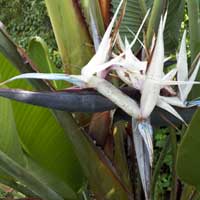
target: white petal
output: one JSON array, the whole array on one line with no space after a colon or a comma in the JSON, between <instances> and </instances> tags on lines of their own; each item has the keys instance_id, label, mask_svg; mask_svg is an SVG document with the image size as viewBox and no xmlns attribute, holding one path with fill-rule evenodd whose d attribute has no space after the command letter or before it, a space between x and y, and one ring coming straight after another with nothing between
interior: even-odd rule
<instances>
[{"instance_id":1,"label":"white petal","mask_svg":"<svg viewBox=\"0 0 200 200\"><path fill-rule=\"evenodd\" d=\"M193 82L195 80L199 70L200 64L200 60L199 60L196 67L195 68L192 74L189 79L189 82ZM191 84L187 84L189 85L185 85L185 87L182 93L183 98L186 100L188 95L189 94L191 90L193 85Z\"/></svg>"},{"instance_id":2,"label":"white petal","mask_svg":"<svg viewBox=\"0 0 200 200\"><path fill-rule=\"evenodd\" d=\"M167 103L171 105L184 108L185 106L186 108L186 104L180 100L181 99L176 96L172 97L170 97L160 96L159 99L166 102Z\"/></svg>"},{"instance_id":3,"label":"white petal","mask_svg":"<svg viewBox=\"0 0 200 200\"><path fill-rule=\"evenodd\" d=\"M143 48L144 50L146 48L142 41L138 38L137 39L137 40L141 45ZM130 33L135 37L136 35L133 31L128 28L127 28Z\"/></svg>"},{"instance_id":4,"label":"white petal","mask_svg":"<svg viewBox=\"0 0 200 200\"><path fill-rule=\"evenodd\" d=\"M150 12L150 9L149 9L146 14L137 32L135 35L135 37L131 43L130 46L131 49L135 43L138 39L139 35L141 31L148 16Z\"/></svg>"},{"instance_id":5,"label":"white petal","mask_svg":"<svg viewBox=\"0 0 200 200\"><path fill-rule=\"evenodd\" d=\"M55 73L26 73L14 77L6 81L1 83L0 85L2 85L10 82L15 80L22 79L36 79L53 80L61 80L69 82L76 85L81 86L81 87L85 85L85 78L83 76L75 75L70 75Z\"/></svg>"},{"instance_id":6,"label":"white petal","mask_svg":"<svg viewBox=\"0 0 200 200\"><path fill-rule=\"evenodd\" d=\"M133 87L136 89L141 91L142 90L145 77L145 76L138 74L139 75L130 73L129 76L131 80L132 84L132 88Z\"/></svg>"},{"instance_id":7,"label":"white petal","mask_svg":"<svg viewBox=\"0 0 200 200\"><path fill-rule=\"evenodd\" d=\"M132 83L130 79L127 75L125 70L123 70L119 67L116 67L115 70L120 79L129 86L133 87L132 86Z\"/></svg>"},{"instance_id":8,"label":"white petal","mask_svg":"<svg viewBox=\"0 0 200 200\"><path fill-rule=\"evenodd\" d=\"M163 100L159 98L157 104L157 106L167 111L183 122L186 124L186 123L183 119L174 108L167 103Z\"/></svg>"},{"instance_id":9,"label":"white petal","mask_svg":"<svg viewBox=\"0 0 200 200\"><path fill-rule=\"evenodd\" d=\"M180 48L178 56L177 65L178 72L177 75L177 80L180 81L184 81L188 80L188 68L187 59L186 42L186 32L185 30L182 38L182 39ZM187 100L185 99L185 95L183 95L186 85L178 85L180 93L180 97L182 101L183 101Z\"/></svg>"},{"instance_id":10,"label":"white petal","mask_svg":"<svg viewBox=\"0 0 200 200\"><path fill-rule=\"evenodd\" d=\"M133 53L130 47L130 45L126 37L125 40L125 60L122 61L122 65L128 69L129 67L130 71L133 70L133 71L136 70L139 72L140 71L146 71L147 62L145 61L140 61Z\"/></svg>"},{"instance_id":11,"label":"white petal","mask_svg":"<svg viewBox=\"0 0 200 200\"><path fill-rule=\"evenodd\" d=\"M88 84L88 86L94 88L100 93L104 96L111 100L113 102L123 110L129 115L134 117L137 118L141 118L140 110L138 105L134 100L123 93L109 82L104 79L99 78L94 76L93 76L89 79Z\"/></svg>"},{"instance_id":12,"label":"white petal","mask_svg":"<svg viewBox=\"0 0 200 200\"><path fill-rule=\"evenodd\" d=\"M92 58L87 65L83 67L81 72L84 76L88 76L88 77L92 76L95 72L96 70L94 69L99 67L97 66L100 65L107 61L108 57L108 53L109 53L111 39L110 38L111 32L120 9L124 1L125 0L121 0L121 1L110 23L103 37L98 49L96 53Z\"/></svg>"},{"instance_id":13,"label":"white petal","mask_svg":"<svg viewBox=\"0 0 200 200\"><path fill-rule=\"evenodd\" d=\"M171 70L166 74L164 76L162 79L164 81L172 80L175 76L177 72L177 68L175 68Z\"/></svg>"},{"instance_id":14,"label":"white petal","mask_svg":"<svg viewBox=\"0 0 200 200\"><path fill-rule=\"evenodd\" d=\"M157 85L158 84L162 86L173 85L185 85L185 86L187 85L189 89L188 89L190 92L190 88L191 90L193 84L198 84L196 85L200 84L200 81L190 81L190 80L186 81L172 81L174 80L170 81L165 81L157 79L155 79L151 78L153 82L154 81ZM190 78L192 79L194 77ZM184 92L186 90L185 88Z\"/></svg>"},{"instance_id":15,"label":"white petal","mask_svg":"<svg viewBox=\"0 0 200 200\"><path fill-rule=\"evenodd\" d=\"M148 150L147 152L146 146L144 143L143 138L140 133L138 129L138 125L136 120L133 117L132 120L132 129L133 138L135 149L138 166L142 184L145 195L145 199L148 200L150 195L150 189L151 171L149 157Z\"/></svg>"},{"instance_id":16,"label":"white petal","mask_svg":"<svg viewBox=\"0 0 200 200\"><path fill-rule=\"evenodd\" d=\"M156 83L151 79L154 79L161 80L163 73L163 69L164 51L163 32L163 25L162 18L161 18L159 27L157 39L156 43L151 62L148 69L147 74L146 80L144 82L143 86L141 99L140 104L142 115L142 117L147 118L148 118L150 114L153 110L157 102L160 91L160 85Z\"/></svg>"},{"instance_id":17,"label":"white petal","mask_svg":"<svg viewBox=\"0 0 200 200\"><path fill-rule=\"evenodd\" d=\"M143 138L147 150L149 155L150 166L152 167L153 161L153 141L152 143L153 137L153 130L151 124L150 125L149 121L143 121L138 124L138 129L140 133Z\"/></svg>"}]
</instances>

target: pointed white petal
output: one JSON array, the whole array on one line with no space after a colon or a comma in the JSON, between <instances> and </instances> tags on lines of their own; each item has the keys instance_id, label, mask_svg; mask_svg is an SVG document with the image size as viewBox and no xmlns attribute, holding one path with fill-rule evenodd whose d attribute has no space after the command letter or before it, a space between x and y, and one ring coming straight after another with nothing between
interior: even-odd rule
<instances>
[{"instance_id":1,"label":"pointed white petal","mask_svg":"<svg viewBox=\"0 0 200 200\"><path fill-rule=\"evenodd\" d=\"M88 80L93 74L98 73L104 70L105 70L113 65L119 65L121 64L120 59L121 61L121 55L119 55L112 59L107 62L104 63L100 65L95 65L92 67L88 68L87 74L86 76L84 75L82 76L88 77Z\"/></svg>"},{"instance_id":2,"label":"pointed white petal","mask_svg":"<svg viewBox=\"0 0 200 200\"><path fill-rule=\"evenodd\" d=\"M190 81L190 80L186 81L172 81L174 80L170 81L165 81L157 79L155 79L151 78L153 82L154 81L157 85L158 84L162 86L175 85L181 85L188 86L188 90L190 91L192 87L193 84L197 85L200 84L200 81ZM194 77L190 78L192 79Z\"/></svg>"},{"instance_id":3,"label":"pointed white petal","mask_svg":"<svg viewBox=\"0 0 200 200\"><path fill-rule=\"evenodd\" d=\"M140 61L133 53L130 47L130 45L126 37L125 40L125 60L122 61L122 65L128 69L129 67L130 71L133 70L137 70L138 72L141 71L146 71L147 62L145 61Z\"/></svg>"},{"instance_id":4,"label":"pointed white petal","mask_svg":"<svg viewBox=\"0 0 200 200\"><path fill-rule=\"evenodd\" d=\"M175 76L177 72L177 68L175 68L171 70L166 74L164 76L162 79L164 81L172 80Z\"/></svg>"},{"instance_id":5,"label":"pointed white petal","mask_svg":"<svg viewBox=\"0 0 200 200\"><path fill-rule=\"evenodd\" d=\"M92 36L93 41L95 50L96 52L98 48L100 43L100 38L99 36L97 24L95 22L91 9L89 9L90 20L90 24Z\"/></svg>"},{"instance_id":6,"label":"pointed white petal","mask_svg":"<svg viewBox=\"0 0 200 200\"><path fill-rule=\"evenodd\" d=\"M199 70L200 64L200 60L199 60L192 74L189 79L189 82L193 82L195 80ZM187 98L187 97L189 94L191 90L193 85L191 84L187 84L189 85L185 85L185 87L182 93L182 95L185 101Z\"/></svg>"},{"instance_id":7,"label":"pointed white petal","mask_svg":"<svg viewBox=\"0 0 200 200\"><path fill-rule=\"evenodd\" d=\"M177 80L180 81L184 81L188 80L188 68L187 59L186 42L186 32L185 30L182 38L182 39L180 48L178 56L177 65L178 72L177 75ZM187 100L185 99L185 95L183 95L186 85L178 85L180 93L180 97L182 101L183 101Z\"/></svg>"},{"instance_id":8,"label":"pointed white petal","mask_svg":"<svg viewBox=\"0 0 200 200\"><path fill-rule=\"evenodd\" d=\"M85 80L83 76L75 75L70 75L55 73L26 73L14 77L6 81L1 83L0 85L2 85L10 82L15 80L22 79L36 79L53 80L61 80L69 82L76 85L81 86L81 87L85 85L84 79Z\"/></svg>"},{"instance_id":9,"label":"pointed white petal","mask_svg":"<svg viewBox=\"0 0 200 200\"><path fill-rule=\"evenodd\" d=\"M121 1L110 23L103 37L98 49L96 53L92 58L87 65L83 67L81 73L85 76L89 76L89 77L93 75L95 70L93 69L99 65L103 64L108 59L108 55L110 47L111 43L110 45L111 40L110 37L112 30L113 27L120 9L124 1L125 0L121 0ZM92 69L94 70L91 70Z\"/></svg>"},{"instance_id":10,"label":"pointed white petal","mask_svg":"<svg viewBox=\"0 0 200 200\"><path fill-rule=\"evenodd\" d=\"M175 109L166 102L163 100L159 98L157 104L157 106L167 111L173 115L178 119L185 123L186 125L186 122L184 120L178 113Z\"/></svg>"},{"instance_id":11,"label":"pointed white petal","mask_svg":"<svg viewBox=\"0 0 200 200\"><path fill-rule=\"evenodd\" d=\"M144 50L146 48L142 41L138 38L137 39L137 40L141 45L143 48ZM128 30L135 38L136 34L134 32L127 27Z\"/></svg>"},{"instance_id":12,"label":"pointed white petal","mask_svg":"<svg viewBox=\"0 0 200 200\"><path fill-rule=\"evenodd\" d=\"M130 45L130 48L132 48L135 43L138 39L140 33L143 27L146 20L149 15L150 11L150 9L149 9L146 14L137 32L135 35L135 38L133 40Z\"/></svg>"},{"instance_id":13,"label":"pointed white petal","mask_svg":"<svg viewBox=\"0 0 200 200\"><path fill-rule=\"evenodd\" d=\"M152 168L153 160L153 141L152 143L153 137L153 130L151 125L149 121L148 119L148 121L144 121L139 123L138 125L138 129L140 133L143 138L147 150L149 155L150 165Z\"/></svg>"},{"instance_id":14,"label":"pointed white petal","mask_svg":"<svg viewBox=\"0 0 200 200\"><path fill-rule=\"evenodd\" d=\"M148 200L149 200L150 192L150 184L151 170L150 166L149 155L145 145L142 137L138 129L138 125L136 120L133 117L132 120L132 129L133 138L135 149L138 166L142 184L145 195L145 199Z\"/></svg>"},{"instance_id":15,"label":"pointed white petal","mask_svg":"<svg viewBox=\"0 0 200 200\"><path fill-rule=\"evenodd\" d=\"M157 102L158 97L160 92L160 85L156 83L151 79L156 79L161 80L163 73L163 69L164 51L163 32L163 25L162 18L161 18L159 27L157 39L155 47L150 65L147 72L147 76L145 81L144 82L143 86L141 99L140 104L142 115L142 117L147 118L148 118L150 114L153 110Z\"/></svg>"},{"instance_id":16,"label":"pointed white petal","mask_svg":"<svg viewBox=\"0 0 200 200\"><path fill-rule=\"evenodd\" d=\"M99 78L94 76L93 76L89 79L88 84L88 86L96 89L101 94L109 99L117 105L129 115L135 117L135 118L139 118L141 117L140 110L138 105L134 100L123 93L109 82L104 79Z\"/></svg>"},{"instance_id":17,"label":"pointed white petal","mask_svg":"<svg viewBox=\"0 0 200 200\"><path fill-rule=\"evenodd\" d=\"M172 97L170 97L160 96L159 99L166 102L167 103L171 105L184 108L185 106L186 108L186 104L180 100L181 99L176 96Z\"/></svg>"}]
</instances>

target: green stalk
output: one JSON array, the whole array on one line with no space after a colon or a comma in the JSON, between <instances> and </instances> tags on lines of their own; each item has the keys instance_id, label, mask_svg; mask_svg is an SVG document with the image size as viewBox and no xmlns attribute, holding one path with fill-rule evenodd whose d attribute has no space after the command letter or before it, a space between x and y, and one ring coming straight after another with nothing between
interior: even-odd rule
<instances>
[{"instance_id":1,"label":"green stalk","mask_svg":"<svg viewBox=\"0 0 200 200\"><path fill-rule=\"evenodd\" d=\"M166 139L165 143L161 152L158 160L155 167L152 178L151 187L151 199L154 200L155 194L156 182L157 182L160 171L161 168L166 155L168 150L170 146L170 137L169 135Z\"/></svg>"},{"instance_id":2,"label":"green stalk","mask_svg":"<svg viewBox=\"0 0 200 200\"><path fill-rule=\"evenodd\" d=\"M174 129L172 128L171 127L170 134L171 141L172 151L172 180L171 187L170 200L176 200L177 194L177 181L176 166L177 150L177 144L176 133Z\"/></svg>"},{"instance_id":3,"label":"green stalk","mask_svg":"<svg viewBox=\"0 0 200 200\"><path fill-rule=\"evenodd\" d=\"M17 191L18 191L23 194L27 196L28 197L38 197L38 196L26 187L22 185L17 183L14 179L10 178L8 178L0 176L0 182L5 185L10 187Z\"/></svg>"},{"instance_id":4,"label":"green stalk","mask_svg":"<svg viewBox=\"0 0 200 200\"><path fill-rule=\"evenodd\" d=\"M189 17L189 22L190 40L191 57L191 61L193 61L199 52L200 50L200 14L199 16L200 10L200 4L199 0L187 0L188 13Z\"/></svg>"},{"instance_id":5,"label":"green stalk","mask_svg":"<svg viewBox=\"0 0 200 200\"><path fill-rule=\"evenodd\" d=\"M164 1L162 0L154 0L153 7L151 13L151 14L148 25L146 37L146 41L147 49L149 49L151 45L151 43L154 33L156 33L159 25L160 19L163 9Z\"/></svg>"}]
</instances>

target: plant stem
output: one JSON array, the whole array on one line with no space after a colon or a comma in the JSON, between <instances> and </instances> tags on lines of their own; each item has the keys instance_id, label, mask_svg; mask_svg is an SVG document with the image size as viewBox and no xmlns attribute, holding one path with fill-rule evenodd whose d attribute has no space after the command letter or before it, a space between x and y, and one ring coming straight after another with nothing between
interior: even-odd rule
<instances>
[{"instance_id":1,"label":"plant stem","mask_svg":"<svg viewBox=\"0 0 200 200\"><path fill-rule=\"evenodd\" d=\"M153 173L151 185L151 199L153 200L155 195L155 192L156 184L159 174L160 170L162 166L162 164L164 160L168 150L170 146L170 137L169 135L166 139L164 146L160 154L160 156L157 162Z\"/></svg>"},{"instance_id":2,"label":"plant stem","mask_svg":"<svg viewBox=\"0 0 200 200\"><path fill-rule=\"evenodd\" d=\"M2 184L3 184L12 188L17 191L18 191L23 194L27 196L28 197L33 197L37 198L37 195L30 190L26 187L17 183L13 180L5 178L1 176L0 179Z\"/></svg>"},{"instance_id":3,"label":"plant stem","mask_svg":"<svg viewBox=\"0 0 200 200\"><path fill-rule=\"evenodd\" d=\"M160 20L160 17L162 13L162 10L164 2L163 0L155 0L153 4L153 9L152 7L151 15L149 20L148 29L147 27L146 42L147 48L149 49L151 45L152 38L155 32L157 31Z\"/></svg>"},{"instance_id":4,"label":"plant stem","mask_svg":"<svg viewBox=\"0 0 200 200\"><path fill-rule=\"evenodd\" d=\"M171 141L172 153L172 180L171 187L170 200L176 200L177 192L177 181L176 166L177 150L177 144L176 133L174 129L172 128L171 127L170 134Z\"/></svg>"}]
</instances>

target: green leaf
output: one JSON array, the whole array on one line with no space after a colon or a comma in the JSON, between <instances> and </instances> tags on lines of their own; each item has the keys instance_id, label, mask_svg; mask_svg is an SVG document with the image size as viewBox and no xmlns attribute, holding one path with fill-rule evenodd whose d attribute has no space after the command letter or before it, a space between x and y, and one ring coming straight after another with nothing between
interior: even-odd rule
<instances>
[{"instance_id":1,"label":"green leaf","mask_svg":"<svg viewBox=\"0 0 200 200\"><path fill-rule=\"evenodd\" d=\"M128 200L131 195L130 191L123 185L119 177L112 168L102 152L88 139L77 125L71 115L71 114L59 111L53 110L53 113L61 126L66 131L64 136L58 131L61 129L57 129L57 124L54 128L54 121L49 116L45 116L41 123L37 118L41 120L40 116L44 109L32 106L28 110L26 106L19 103L13 102L15 113L16 116L18 112L30 119L18 117L19 128L22 127L23 131L27 131L26 128L30 131L27 138L25 134L20 134L24 149L30 157L34 157L34 161L42 167L50 171L54 175L59 178L61 172L54 172L56 167L64 169L64 173L62 177L68 176L73 178L73 180L79 188L83 181L82 171L76 162L76 166L71 166L75 163L65 159L61 156L73 156L73 152L68 145L65 147L61 146L62 142L68 142L67 137L73 145L74 149L86 176L92 189L96 196L102 199L114 199L118 198ZM6 63L5 68L0 68L0 73L4 80L17 74L16 70L10 64ZM20 81L16 81L12 83L12 87L22 87L20 88L28 87L27 82L22 80ZM38 138L30 137L31 134L35 135L38 132L43 130L44 127L45 132L38 134ZM40 130L32 130L31 126L35 127L39 126ZM61 166L59 164L56 159L60 159L63 158ZM37 88L41 90L40 84L36 84ZM29 126L22 123L29 121ZM102 180L103 184L99 184L100 177ZM50 113L50 111L46 109L46 113ZM48 143L43 139L43 137L47 139ZM72 183L70 182L69 186L73 187ZM59 151L60 148L64 149L63 151ZM18 70L21 65L17 65ZM45 125L48 121L50 125ZM52 133L53 128L56 131ZM38 113L37 117L34 113ZM27 146L31 143L31 147ZM39 145L41 149L37 149ZM55 162L51 161L55 158ZM72 174L76 171L76 175ZM49 154L49 149L52 149ZM1 59L5 61L4 57ZM70 169L73 171L66 171ZM42 140L43 144L40 144ZM73 177L79 177L76 179ZM9 58L12 59L11 55ZM61 140L58 138L61 137ZM37 143L34 141L37 140Z\"/></svg>"},{"instance_id":2,"label":"green leaf","mask_svg":"<svg viewBox=\"0 0 200 200\"><path fill-rule=\"evenodd\" d=\"M105 156L105 154L98 149L89 138L86 137L77 126L72 117L70 119L69 114L58 111L54 112L55 113L62 126L67 132L72 132L69 136L74 145L75 150L82 166L85 174L88 179L90 187L94 193L96 198L99 199L111 200L114 199L121 199L125 200L132 199L132 195L129 189L122 183L121 179L112 167ZM68 126L70 123L71 127Z\"/></svg>"},{"instance_id":3,"label":"green leaf","mask_svg":"<svg viewBox=\"0 0 200 200\"><path fill-rule=\"evenodd\" d=\"M17 130L23 147L25 151L36 163L58 179L61 183L63 182L68 185L76 192L81 188L84 182L83 174L80 166L75 155L72 145L57 121L53 115L48 109L44 109L40 107L32 106L27 106L27 105L12 101L12 107L14 114L14 118ZM18 73L12 65L0 54L0 60L1 66L0 71L1 79L4 80L16 75ZM31 88L26 81L17 81L14 83L12 83L12 87ZM6 121L2 122L9 125L11 125ZM66 196L66 192L64 192Z\"/></svg>"},{"instance_id":4,"label":"green leaf","mask_svg":"<svg viewBox=\"0 0 200 200\"><path fill-rule=\"evenodd\" d=\"M200 4L199 0L187 0L187 4L189 19L189 25L190 39L191 57L192 62L200 51L200 14L199 16L200 10Z\"/></svg>"},{"instance_id":5,"label":"green leaf","mask_svg":"<svg viewBox=\"0 0 200 200\"><path fill-rule=\"evenodd\" d=\"M196 187L200 192L200 175L199 171L200 167L200 161L198 157L199 157L200 147L199 126L200 116L200 112L198 109L194 115L192 120L186 132L181 141L181 143L178 149L177 162L177 167L176 165L178 175L181 179L182 180L187 183Z\"/></svg>"},{"instance_id":6,"label":"green leaf","mask_svg":"<svg viewBox=\"0 0 200 200\"><path fill-rule=\"evenodd\" d=\"M184 15L184 7L185 1L183 0L169 0L168 11L167 17L164 34L165 49L165 53L168 55L169 55L176 52L179 43L180 33L181 23L182 23Z\"/></svg>"},{"instance_id":7,"label":"green leaf","mask_svg":"<svg viewBox=\"0 0 200 200\"><path fill-rule=\"evenodd\" d=\"M4 171L0 170L0 183L1 183L8 186L25 195L28 197L38 197L35 193L25 186L21 184L16 180L12 177L6 174Z\"/></svg>"},{"instance_id":8,"label":"green leaf","mask_svg":"<svg viewBox=\"0 0 200 200\"><path fill-rule=\"evenodd\" d=\"M163 10L164 2L165 1L155 0L153 2L152 10L151 11L151 15L149 21L147 30L146 35L146 43L148 50L151 47L152 39L155 33L157 33L159 25L161 15Z\"/></svg>"},{"instance_id":9,"label":"green leaf","mask_svg":"<svg viewBox=\"0 0 200 200\"><path fill-rule=\"evenodd\" d=\"M134 35L129 31L131 31L135 34L136 34L139 28L146 13L146 9L149 8L152 2L152 0L127 0L126 10L125 15L120 27L120 34L122 39L124 40L125 35L129 41L130 42L134 39ZM121 0L112 0L113 9L113 13L115 11L120 1ZM139 42L138 42L134 45L133 50L137 53L141 46ZM139 38L141 41L143 37L143 33L141 33L139 37Z\"/></svg>"},{"instance_id":10,"label":"green leaf","mask_svg":"<svg viewBox=\"0 0 200 200\"><path fill-rule=\"evenodd\" d=\"M70 0L61 0L57 1L53 0L45 0L47 8L51 21L56 39L61 56L65 70L68 73L75 74L79 74L81 69L89 60L93 54L93 49L91 40L85 22L78 4L78 2Z\"/></svg>"},{"instance_id":11,"label":"green leaf","mask_svg":"<svg viewBox=\"0 0 200 200\"><path fill-rule=\"evenodd\" d=\"M6 99L2 98L0 98L0 128L1 126L0 136L1 140L0 141L0 150L5 153L20 164L24 165L24 157L19 140L18 133L13 114L12 105L10 101Z\"/></svg>"},{"instance_id":12,"label":"green leaf","mask_svg":"<svg viewBox=\"0 0 200 200\"><path fill-rule=\"evenodd\" d=\"M4 153L0 151L0 169L11 175L22 183L26 185L27 186L38 195L46 200L63 200L63 198L61 197L52 190L47 186L43 183L42 183L33 176L32 174L22 167L16 162L10 158Z\"/></svg>"},{"instance_id":13,"label":"green leaf","mask_svg":"<svg viewBox=\"0 0 200 200\"><path fill-rule=\"evenodd\" d=\"M28 48L28 55L31 60L39 67L40 72L45 73L55 73L56 71L56 67L51 61L49 55L48 47L44 40L42 38L38 37L34 37L30 40Z\"/></svg>"},{"instance_id":14,"label":"green leaf","mask_svg":"<svg viewBox=\"0 0 200 200\"><path fill-rule=\"evenodd\" d=\"M47 43L46 45L45 41L41 38L39 37L35 37L30 40L30 41L28 49L28 54L30 58L39 69L40 72L45 73L63 73L63 71L62 69L58 69L50 59ZM63 88L67 86L65 83L53 81L53 83L54 87L58 89Z\"/></svg>"},{"instance_id":15,"label":"green leaf","mask_svg":"<svg viewBox=\"0 0 200 200\"><path fill-rule=\"evenodd\" d=\"M36 72L37 70L36 68L28 57L27 55L22 48L18 47L10 38L9 36L4 29L0 26L0 52L8 59L9 59L12 64L22 73L27 73ZM30 82L36 85L34 86L43 90L50 90L50 85L41 80L31 80Z\"/></svg>"}]
</instances>

